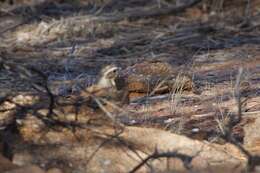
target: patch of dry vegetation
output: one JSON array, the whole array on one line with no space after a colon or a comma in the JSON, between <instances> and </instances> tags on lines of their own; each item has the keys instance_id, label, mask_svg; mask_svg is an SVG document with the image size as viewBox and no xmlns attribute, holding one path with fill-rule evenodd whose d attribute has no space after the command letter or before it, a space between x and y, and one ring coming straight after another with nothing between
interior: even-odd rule
<instances>
[{"instance_id":1,"label":"patch of dry vegetation","mask_svg":"<svg viewBox=\"0 0 260 173\"><path fill-rule=\"evenodd\" d=\"M0 93L0 122L1 132L0 143L4 143L4 151L0 154L10 155L12 169L18 169L16 165L37 164L45 170L55 167L64 172L130 172L234 172L253 171L259 164L259 136L257 130L259 124L260 100L259 37L259 0L246 1L222 0L223 1L199 0L181 1L162 0L158 1L118 1L114 0L104 1L66 1L14 1L14 5L1 4L0 13ZM97 108L92 108L74 100L74 96L94 81L100 68L112 63L122 67L121 74L127 80L130 94L130 104L122 107L112 103L109 99L89 95L98 104Z\"/></svg>"}]
</instances>

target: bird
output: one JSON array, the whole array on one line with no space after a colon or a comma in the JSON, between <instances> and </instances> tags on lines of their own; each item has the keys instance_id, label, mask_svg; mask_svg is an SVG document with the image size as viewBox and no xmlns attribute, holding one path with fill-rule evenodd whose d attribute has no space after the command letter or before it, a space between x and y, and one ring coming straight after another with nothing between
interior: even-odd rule
<instances>
[{"instance_id":1,"label":"bird","mask_svg":"<svg viewBox=\"0 0 260 173\"><path fill-rule=\"evenodd\" d=\"M56 115L58 119L66 122L89 123L90 121L96 124L101 124L107 122L107 118L111 119L115 122L115 116L125 110L122 109L123 106L127 106L128 102L128 91L122 81L124 79L119 76L120 68L114 64L105 66L101 69L97 78L97 82L88 87L84 88L77 94L71 95L65 97L59 96L61 97L56 98L56 102L55 107L53 111ZM108 116L103 116L105 114Z\"/></svg>"},{"instance_id":2,"label":"bird","mask_svg":"<svg viewBox=\"0 0 260 173\"><path fill-rule=\"evenodd\" d=\"M99 73L97 78L97 82L93 84L92 85L82 89L78 94L74 95L68 95L64 97L60 97L57 101L59 105L66 105L70 104L77 105L83 106L81 105L86 105L96 109L98 106L96 103L96 99L105 99L112 102L121 102L127 103L127 91L125 87L122 83L123 78L119 77L119 74L120 68L115 65L111 64L112 65L107 65L101 69ZM122 99L126 98L125 100Z\"/></svg>"},{"instance_id":3,"label":"bird","mask_svg":"<svg viewBox=\"0 0 260 173\"><path fill-rule=\"evenodd\" d=\"M83 90L80 95L84 97L89 95L90 93L97 96L101 96L106 93L106 94L108 93L103 91L106 91L103 89L114 88L116 87L115 80L116 76L117 77L119 72L119 68L117 66L113 65L108 65L104 67L103 67L100 72L98 78L97 83L90 86Z\"/></svg>"},{"instance_id":4,"label":"bird","mask_svg":"<svg viewBox=\"0 0 260 173\"><path fill-rule=\"evenodd\" d=\"M82 90L80 94L80 97L86 100L90 100L89 99L93 100L93 96L94 97L105 99L109 101L118 105L123 105L128 103L128 91L124 82L124 78L120 77L119 72L120 74L120 68L115 65L111 64L104 67L100 70L96 84L94 84Z\"/></svg>"}]
</instances>

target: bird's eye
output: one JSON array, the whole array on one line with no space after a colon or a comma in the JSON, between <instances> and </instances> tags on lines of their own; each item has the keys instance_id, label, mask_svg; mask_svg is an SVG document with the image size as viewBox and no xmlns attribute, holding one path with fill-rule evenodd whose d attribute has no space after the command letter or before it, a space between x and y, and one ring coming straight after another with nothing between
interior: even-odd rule
<instances>
[{"instance_id":1,"label":"bird's eye","mask_svg":"<svg viewBox=\"0 0 260 173\"><path fill-rule=\"evenodd\" d=\"M118 69L114 69L110 72L112 72L112 74L117 74L118 73Z\"/></svg>"}]
</instances>

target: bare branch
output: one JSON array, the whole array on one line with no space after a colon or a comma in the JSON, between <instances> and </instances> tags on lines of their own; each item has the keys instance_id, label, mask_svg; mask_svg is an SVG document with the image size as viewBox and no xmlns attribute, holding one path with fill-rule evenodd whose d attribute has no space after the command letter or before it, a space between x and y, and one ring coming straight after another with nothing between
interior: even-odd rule
<instances>
[{"instance_id":1,"label":"bare branch","mask_svg":"<svg viewBox=\"0 0 260 173\"><path fill-rule=\"evenodd\" d=\"M141 18L156 17L163 16L171 14L177 14L182 12L186 10L186 9L191 7L201 2L203 0L193 0L186 4L179 6L172 6L164 8L158 8L158 6L157 6L153 9L148 9L140 10L139 12L137 11L136 10L130 13L123 16L123 18L127 18L131 20L136 20Z\"/></svg>"},{"instance_id":2,"label":"bare branch","mask_svg":"<svg viewBox=\"0 0 260 173\"><path fill-rule=\"evenodd\" d=\"M187 169L191 169L190 164L193 158L194 157L190 156L176 152L164 152L160 153L156 150L155 149L154 153L153 153L146 158L140 163L130 171L128 172L131 173L135 173L137 171L145 164L150 160L152 159L165 158L177 158L182 160L184 164L184 165Z\"/></svg>"},{"instance_id":3,"label":"bare branch","mask_svg":"<svg viewBox=\"0 0 260 173\"><path fill-rule=\"evenodd\" d=\"M243 68L241 68L243 67L239 68L238 74L236 80L235 88L234 93L235 97L238 107L238 113L237 111L238 120L236 121L240 122L242 118L242 111L241 96L240 87L242 75L243 73Z\"/></svg>"}]
</instances>

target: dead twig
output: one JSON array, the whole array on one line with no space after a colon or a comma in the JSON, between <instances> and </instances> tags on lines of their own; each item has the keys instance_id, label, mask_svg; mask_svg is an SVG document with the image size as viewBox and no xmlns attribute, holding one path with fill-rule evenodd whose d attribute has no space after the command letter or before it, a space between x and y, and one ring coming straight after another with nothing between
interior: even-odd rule
<instances>
[{"instance_id":1,"label":"dead twig","mask_svg":"<svg viewBox=\"0 0 260 173\"><path fill-rule=\"evenodd\" d=\"M117 19L126 19L126 18L130 20L137 20L141 18L156 17L164 16L167 15L171 14L175 15L184 11L188 8L189 8L201 2L203 0L192 0L194 1L190 1L190 2L180 6L171 6L163 8L158 8L158 5L155 6L157 7L147 9L143 9L139 11L135 9L127 14L123 15Z\"/></svg>"},{"instance_id":2,"label":"dead twig","mask_svg":"<svg viewBox=\"0 0 260 173\"><path fill-rule=\"evenodd\" d=\"M237 114L238 118L237 121L240 122L242 118L242 111L241 96L240 87L242 75L243 73L243 68L241 68L243 67L239 68L238 74L236 80L235 88L234 93L238 108L238 110Z\"/></svg>"},{"instance_id":3,"label":"dead twig","mask_svg":"<svg viewBox=\"0 0 260 173\"><path fill-rule=\"evenodd\" d=\"M190 164L193 158L193 156L190 156L176 152L161 152L161 153L156 150L155 149L154 153L153 153L146 158L140 163L130 171L129 172L129 173L133 173L137 172L140 168L150 160L152 159L167 158L177 158L183 161L184 165L186 169L190 170L191 168Z\"/></svg>"},{"instance_id":4,"label":"dead twig","mask_svg":"<svg viewBox=\"0 0 260 173\"><path fill-rule=\"evenodd\" d=\"M112 141L113 139L118 138L118 136L122 134L123 133L123 129L121 129L121 130L115 133L114 135L110 136L109 137L109 138L103 141L92 153L88 158L86 162L86 165L90 164L89 163L94 157L99 150L108 143Z\"/></svg>"},{"instance_id":5,"label":"dead twig","mask_svg":"<svg viewBox=\"0 0 260 173\"><path fill-rule=\"evenodd\" d=\"M7 70L17 74L19 76L30 84L32 88L33 88L37 91L43 92L42 91L43 88L47 94L49 98L49 104L47 117L49 117L53 114L53 110L55 102L55 97L54 95L49 88L48 83L48 78L43 72L39 70L34 67L27 67L21 64L16 64L12 62L7 60L7 58L2 58L3 67ZM40 83L37 81L33 79L33 75L32 72L38 75L41 79Z\"/></svg>"},{"instance_id":6,"label":"dead twig","mask_svg":"<svg viewBox=\"0 0 260 173\"><path fill-rule=\"evenodd\" d=\"M166 89L168 88L163 88L163 86L168 79L169 81L169 77L166 77L166 78L159 82L159 83L152 91L149 95L150 96L152 96L157 92L161 91L162 89Z\"/></svg>"},{"instance_id":7,"label":"dead twig","mask_svg":"<svg viewBox=\"0 0 260 173\"><path fill-rule=\"evenodd\" d=\"M43 86L49 98L49 104L47 117L50 117L53 113L54 106L55 102L55 98L50 89L49 90L48 82L48 78L44 73L37 69L33 67L29 68L34 72L38 74L43 80Z\"/></svg>"},{"instance_id":8,"label":"dead twig","mask_svg":"<svg viewBox=\"0 0 260 173\"><path fill-rule=\"evenodd\" d=\"M116 120L115 116L110 113L106 108L102 102L103 101L104 101L108 103L109 102L104 99L100 98L89 92L87 90L83 90L83 92L90 96L97 104L99 107L105 114L110 119L120 127L123 127L123 124L122 124ZM115 106L114 103L113 106Z\"/></svg>"},{"instance_id":9,"label":"dead twig","mask_svg":"<svg viewBox=\"0 0 260 173\"><path fill-rule=\"evenodd\" d=\"M225 128L222 128L222 138L234 145L247 157L248 161L247 167L247 171L253 171L257 165L260 165L260 157L258 156L254 156L248 151L236 140L232 134L232 128L237 124L241 122L243 113L242 112L243 103L241 100L241 94L240 87L243 75L243 67L239 68L235 86L234 93L238 109L237 113L237 117L235 120L235 116L231 116L230 120L225 124Z\"/></svg>"}]
</instances>

